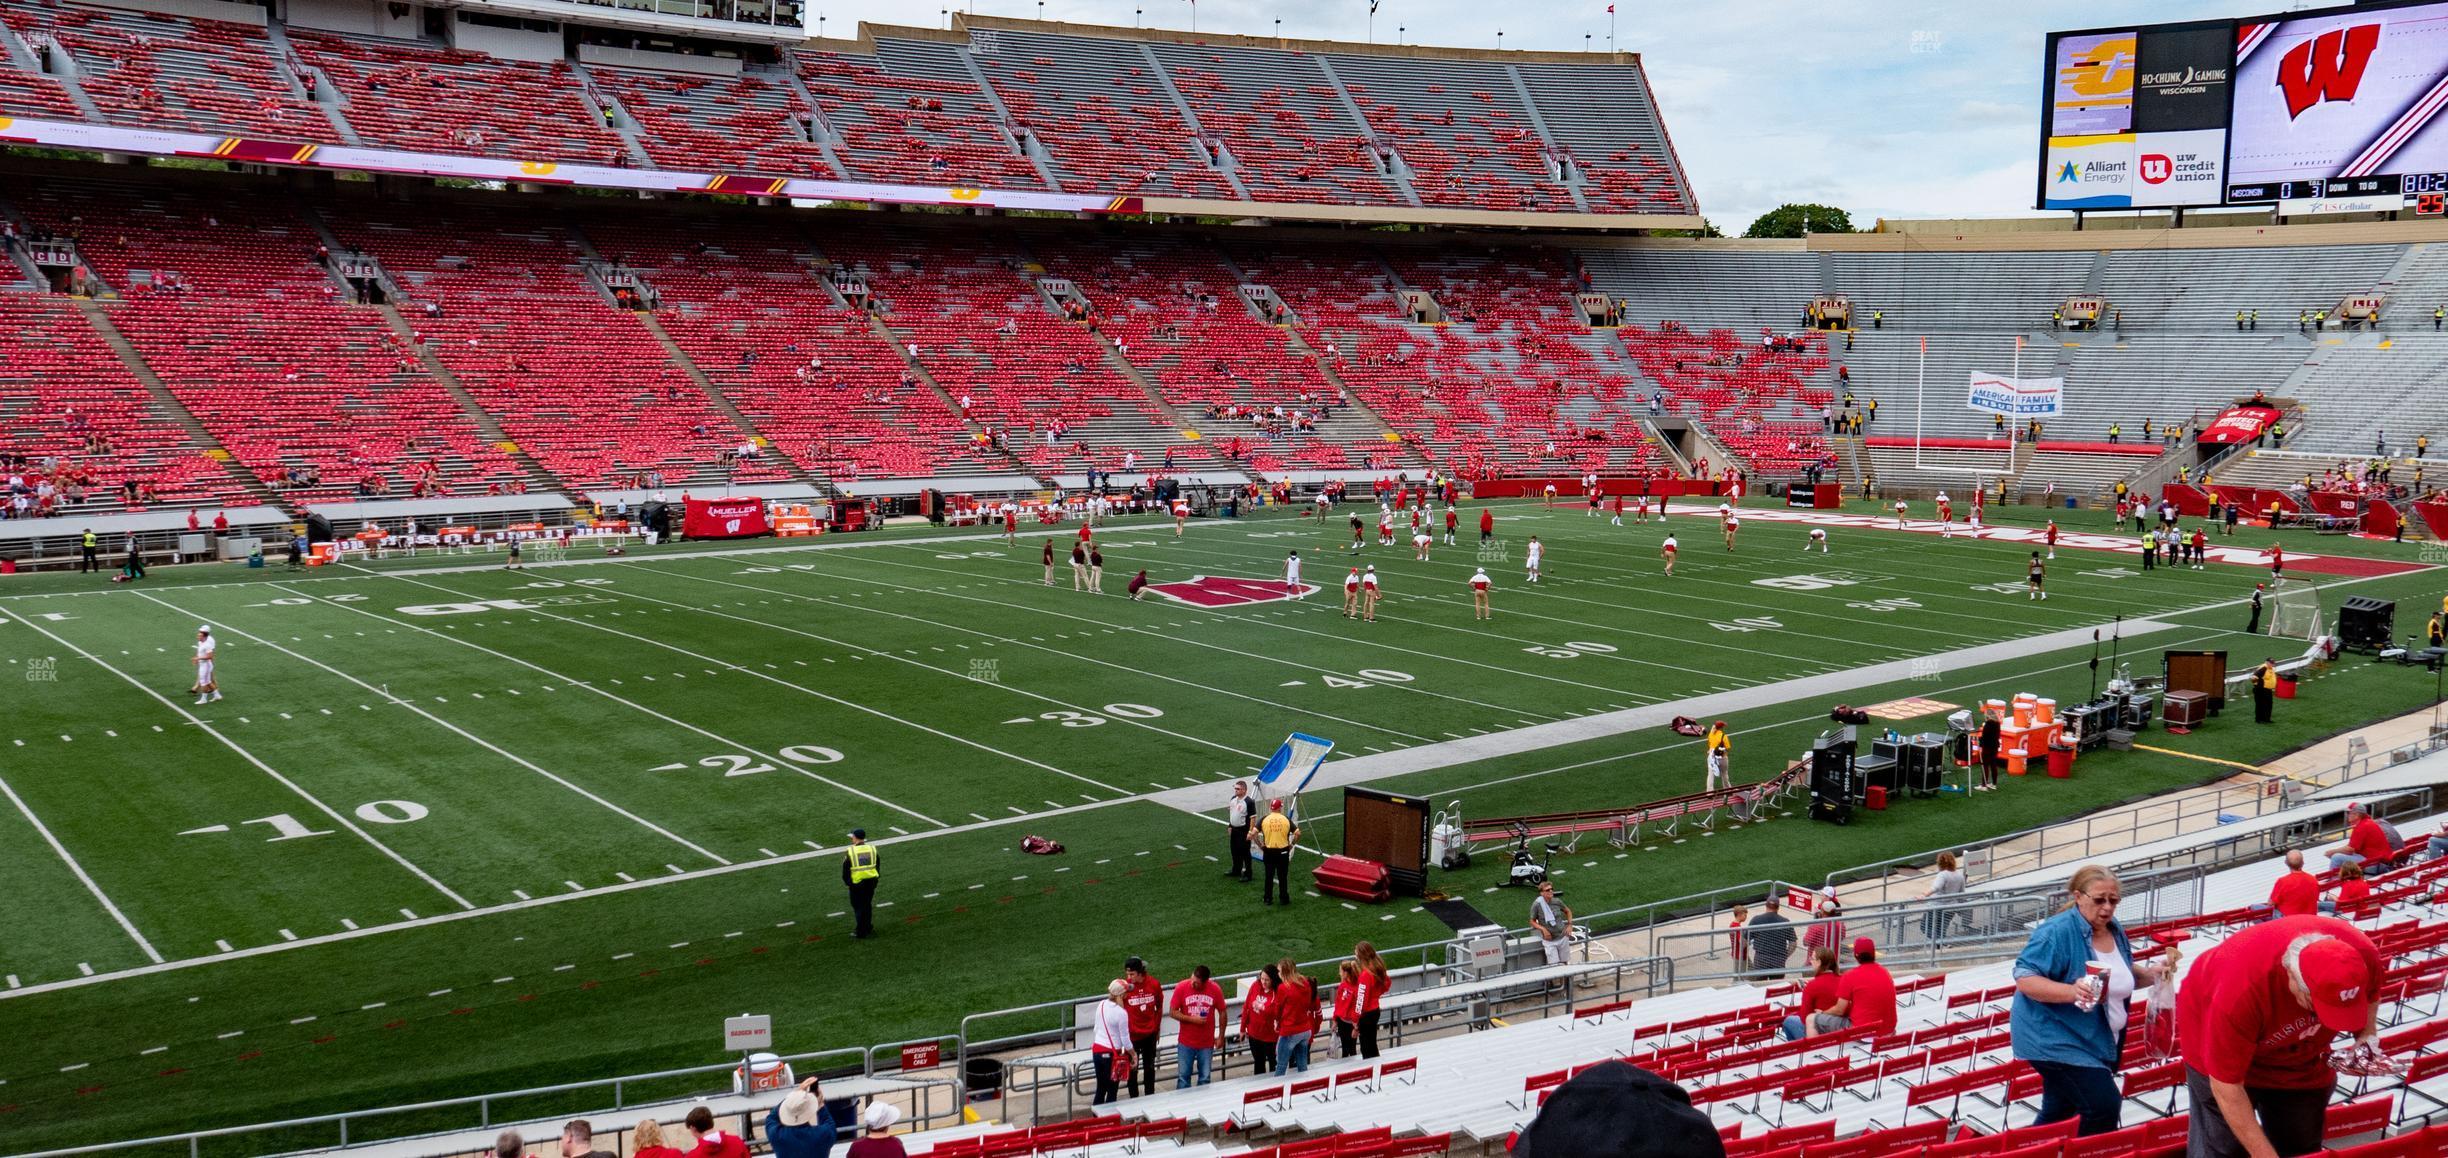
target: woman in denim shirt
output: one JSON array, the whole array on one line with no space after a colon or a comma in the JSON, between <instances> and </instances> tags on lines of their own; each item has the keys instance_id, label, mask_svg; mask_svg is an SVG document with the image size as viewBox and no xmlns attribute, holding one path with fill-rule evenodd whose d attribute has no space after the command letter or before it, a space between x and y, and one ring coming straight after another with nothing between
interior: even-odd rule
<instances>
[{"instance_id":1,"label":"woman in denim shirt","mask_svg":"<svg viewBox=\"0 0 2448 1158\"><path fill-rule=\"evenodd\" d=\"M2010 1015L2013 1056L2030 1064L2044 1082L2037 1125L2079 1116L2078 1137L2118 1130L2122 1098L2116 1075L2131 997L2137 989L2156 983L2174 961L2174 946L2165 966L2137 965L2123 927L2113 918L2122 893L2115 875L2103 866L2079 867L2068 884L2071 906L2037 925L2013 966L2016 988ZM2087 966L2096 960L2105 970L2105 987L2093 1009L2086 1013L2077 1007Z\"/></svg>"}]
</instances>

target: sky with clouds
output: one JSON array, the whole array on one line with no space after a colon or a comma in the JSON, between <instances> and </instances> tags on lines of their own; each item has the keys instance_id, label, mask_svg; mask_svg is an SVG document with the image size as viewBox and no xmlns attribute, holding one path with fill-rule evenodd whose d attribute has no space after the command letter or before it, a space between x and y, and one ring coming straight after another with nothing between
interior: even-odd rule
<instances>
[{"instance_id":1,"label":"sky with clouds","mask_svg":"<svg viewBox=\"0 0 2448 1158\"><path fill-rule=\"evenodd\" d=\"M1617 0L1616 46L1642 53L1680 157L1693 179L1703 211L1727 234L1740 233L1759 213L1791 200L1834 204L1849 211L1860 228L1881 217L2009 216L2033 212L2043 40L2048 31L2255 14L2289 5L2183 0L2016 0L1886 0L1872 5L1807 3L1802 0L1708 0L1702 3ZM1468 47L1505 48L1571 50L1606 45L1607 0L1535 0L1517 5L1468 0L1380 0L1373 25L1378 40ZM1285 36L1363 41L1371 35L1368 0L1203 0L1195 5L1198 29L1269 36L1280 18ZM1025 0L982 0L962 7L985 14L1128 26L1191 27L1191 0ZM805 0L830 36L846 36L857 21L938 26L949 0Z\"/></svg>"}]
</instances>

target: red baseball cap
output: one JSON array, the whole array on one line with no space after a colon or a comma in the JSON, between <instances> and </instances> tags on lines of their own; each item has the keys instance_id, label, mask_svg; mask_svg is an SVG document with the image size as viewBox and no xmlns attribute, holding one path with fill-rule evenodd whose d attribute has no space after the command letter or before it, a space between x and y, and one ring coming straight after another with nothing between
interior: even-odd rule
<instances>
[{"instance_id":1,"label":"red baseball cap","mask_svg":"<svg viewBox=\"0 0 2448 1158\"><path fill-rule=\"evenodd\" d=\"M1856 938L1852 946L1852 950L1855 956L1874 956L1877 949L1872 938L1864 936Z\"/></svg>"},{"instance_id":2,"label":"red baseball cap","mask_svg":"<svg viewBox=\"0 0 2448 1158\"><path fill-rule=\"evenodd\" d=\"M1283 809L1283 802L1280 798L1270 801L1271 810L1280 811Z\"/></svg>"},{"instance_id":3,"label":"red baseball cap","mask_svg":"<svg viewBox=\"0 0 2448 1158\"><path fill-rule=\"evenodd\" d=\"M2359 1032L2370 1026L2370 985L2374 983L2363 956L2345 941L2335 938L2323 938L2305 947L2298 958L2301 975L2311 995L2315 1015L2324 1026L2338 1032Z\"/></svg>"}]
</instances>

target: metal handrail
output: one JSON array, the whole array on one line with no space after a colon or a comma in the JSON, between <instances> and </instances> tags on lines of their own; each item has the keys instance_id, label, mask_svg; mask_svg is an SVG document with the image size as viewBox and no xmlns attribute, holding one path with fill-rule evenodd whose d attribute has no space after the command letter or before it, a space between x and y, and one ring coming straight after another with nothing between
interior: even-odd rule
<instances>
[{"instance_id":1,"label":"metal handrail","mask_svg":"<svg viewBox=\"0 0 2448 1158\"><path fill-rule=\"evenodd\" d=\"M1896 884L1898 868L1923 873L1942 851L1959 854L1969 877L1977 864L1987 879L2088 860L2144 842L2141 833L2169 830L2148 840L2165 839L2213 830L2248 808L2253 818L2299 805L2283 789L2287 780L2332 786L2351 782L2385 766L2384 757L2364 751L2330 767L2305 775L2221 788L2206 796L2198 793L2173 798L2174 816L2165 815L2171 801L2159 797L2133 806L2066 819L2011 832L1962 848L1935 849L1833 870L1825 878L1827 887L1856 888L1877 877L1882 901ZM2429 752L2448 745L2448 738L2430 738L2416 746ZM2049 833L2078 827L2081 834L2051 841ZM2158 814L2147 825L2141 817L2146 809Z\"/></svg>"},{"instance_id":2,"label":"metal handrail","mask_svg":"<svg viewBox=\"0 0 2448 1158\"><path fill-rule=\"evenodd\" d=\"M625 1087L636 1083L732 1071L740 1065L737 1059L721 1063L392 1106L107 1143L18 1154L10 1158L55 1158L185 1142L191 1155L199 1155L202 1140L324 1125L338 1125L338 1147L349 1147L349 1122L394 1115L473 1106L478 1107L477 1129L492 1127L492 1103L610 1087L612 1104L593 1108L596 1114L628 1107ZM862 1076L873 1076L863 1068L868 1050L859 1046L779 1056L783 1062L799 1062L843 1055L860 1060ZM433 1131L405 1138L436 1136L450 1131ZM946 1084L941 1078L918 1082L923 1085ZM316 1147L291 1153L316 1152L329 1147ZM922 1121L942 1116L929 1113ZM951 1113L958 1115L958 1098ZM673 1099L657 1097L656 1103Z\"/></svg>"}]
</instances>

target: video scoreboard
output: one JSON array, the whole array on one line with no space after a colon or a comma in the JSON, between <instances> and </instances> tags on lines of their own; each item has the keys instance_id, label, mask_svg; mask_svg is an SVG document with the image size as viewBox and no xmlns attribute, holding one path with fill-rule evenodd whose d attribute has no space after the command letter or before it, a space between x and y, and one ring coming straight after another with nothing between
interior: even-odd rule
<instances>
[{"instance_id":1,"label":"video scoreboard","mask_svg":"<svg viewBox=\"0 0 2448 1158\"><path fill-rule=\"evenodd\" d=\"M2410 0L2237 19L2055 33L2048 37L2038 207L2052 209L2167 207L2278 203L2286 213L2412 210L2439 215L2448 203L2448 1Z\"/></svg>"}]
</instances>

